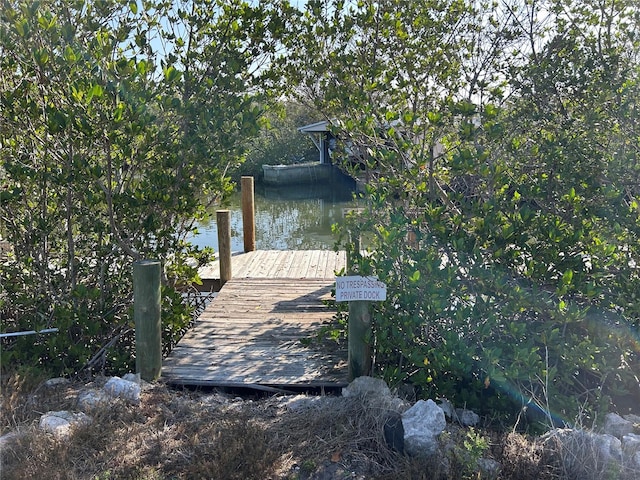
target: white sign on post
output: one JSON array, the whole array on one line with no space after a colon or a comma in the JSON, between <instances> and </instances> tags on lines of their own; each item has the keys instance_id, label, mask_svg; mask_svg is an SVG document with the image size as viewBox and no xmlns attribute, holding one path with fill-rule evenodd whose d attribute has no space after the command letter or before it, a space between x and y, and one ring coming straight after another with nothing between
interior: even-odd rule
<instances>
[{"instance_id":1,"label":"white sign on post","mask_svg":"<svg viewBox=\"0 0 640 480\"><path fill-rule=\"evenodd\" d=\"M351 276L341 276L336 278L336 302L357 301L382 301L386 300L386 285L375 277Z\"/></svg>"}]
</instances>

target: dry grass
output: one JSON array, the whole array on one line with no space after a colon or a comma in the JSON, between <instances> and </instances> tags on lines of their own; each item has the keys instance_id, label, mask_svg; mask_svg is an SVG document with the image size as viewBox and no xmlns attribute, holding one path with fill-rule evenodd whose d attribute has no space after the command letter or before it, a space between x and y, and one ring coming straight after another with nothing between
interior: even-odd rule
<instances>
[{"instance_id":1,"label":"dry grass","mask_svg":"<svg viewBox=\"0 0 640 480\"><path fill-rule=\"evenodd\" d=\"M62 441L37 429L40 414L50 410L74 409L77 393L84 385L65 385L45 389L39 380L13 376L2 383L1 432L18 431L22 434L1 451L2 480L33 478L60 479L138 479L142 480L187 479L236 479L325 480L345 478L388 479L423 479L482 478L465 464L464 455L447 454L447 461L412 459L390 449L384 440L383 429L391 407L382 400L328 397L320 401L312 401L299 408L288 408L284 397L244 400L218 393L175 391L158 384L144 391L139 407L119 403L91 412L93 424L77 428L68 439ZM490 446L486 454L502 462L502 479L537 480L564 478L552 459L545 456L539 444L517 434L501 435L483 432ZM464 429L450 429L451 452L460 452L466 434Z\"/></svg>"}]
</instances>

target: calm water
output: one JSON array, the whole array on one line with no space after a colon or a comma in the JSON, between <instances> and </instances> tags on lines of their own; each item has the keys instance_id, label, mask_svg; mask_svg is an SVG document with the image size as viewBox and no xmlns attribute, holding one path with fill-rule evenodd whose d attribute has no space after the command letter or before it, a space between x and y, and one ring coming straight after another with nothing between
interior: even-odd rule
<instances>
[{"instance_id":1,"label":"calm water","mask_svg":"<svg viewBox=\"0 0 640 480\"><path fill-rule=\"evenodd\" d=\"M342 222L343 209L358 205L353 198L354 185L351 180L337 178L331 184L278 187L268 187L256 183L255 195L256 248L264 250L285 250L332 249L336 240L331 228L333 224ZM230 204L222 207L231 210L232 244L232 251L243 251L241 199L240 193L235 193L231 199ZM214 213L213 220L208 224L202 224L199 228L199 234L193 239L193 243L201 247L210 246L217 250L217 230Z\"/></svg>"}]
</instances>

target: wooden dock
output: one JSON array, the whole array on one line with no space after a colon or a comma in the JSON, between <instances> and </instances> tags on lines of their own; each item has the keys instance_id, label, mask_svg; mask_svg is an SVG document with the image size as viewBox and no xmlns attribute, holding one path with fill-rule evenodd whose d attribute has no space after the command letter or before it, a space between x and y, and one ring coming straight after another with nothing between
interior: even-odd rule
<instances>
[{"instance_id":1,"label":"wooden dock","mask_svg":"<svg viewBox=\"0 0 640 480\"><path fill-rule=\"evenodd\" d=\"M335 282L335 272L345 267L345 252L321 251L255 251L233 256L232 260L233 278L228 281L198 319L194 327L188 331L164 362L161 376L171 384L229 387L246 387L267 390L312 387L340 387L347 384L347 348L339 349L335 343L314 341L305 346L301 340L313 338L320 327L330 321L336 311L326 305ZM203 280L211 281L216 279L218 265L212 264L200 270Z\"/></svg>"},{"instance_id":2,"label":"wooden dock","mask_svg":"<svg viewBox=\"0 0 640 480\"><path fill-rule=\"evenodd\" d=\"M246 253L237 253L232 255L232 272L233 278L313 278L334 279L335 273L346 267L346 256L344 251L337 252L333 251L318 250L283 251L275 250L259 250ZM199 269L199 274L203 282L202 291L218 291L220 287L220 268L219 261L215 261Z\"/></svg>"}]
</instances>

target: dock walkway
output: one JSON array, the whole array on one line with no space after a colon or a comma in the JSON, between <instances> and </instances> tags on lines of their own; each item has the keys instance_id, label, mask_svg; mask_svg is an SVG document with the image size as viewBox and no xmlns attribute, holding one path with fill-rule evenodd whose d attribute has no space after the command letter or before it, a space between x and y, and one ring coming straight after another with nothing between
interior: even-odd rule
<instances>
[{"instance_id":1,"label":"dock walkway","mask_svg":"<svg viewBox=\"0 0 640 480\"><path fill-rule=\"evenodd\" d=\"M325 304L334 286L335 272L345 267L345 252L317 251L256 251L234 256L232 263L233 275L187 333L164 361L162 375L166 381L173 384L230 387L247 387L266 390L307 387L339 387L347 384L347 351L332 342L312 342L308 347L300 341L306 338L311 339L322 325L330 321L335 311ZM213 264L200 270L202 280L211 281L216 279L218 265Z\"/></svg>"},{"instance_id":2,"label":"dock walkway","mask_svg":"<svg viewBox=\"0 0 640 480\"><path fill-rule=\"evenodd\" d=\"M314 278L333 279L336 272L346 267L346 256L344 251L314 250L284 251L276 250L259 250L246 253L237 253L232 255L232 278ZM199 269L199 274L205 285L218 282L220 277L220 269L218 260Z\"/></svg>"}]
</instances>

